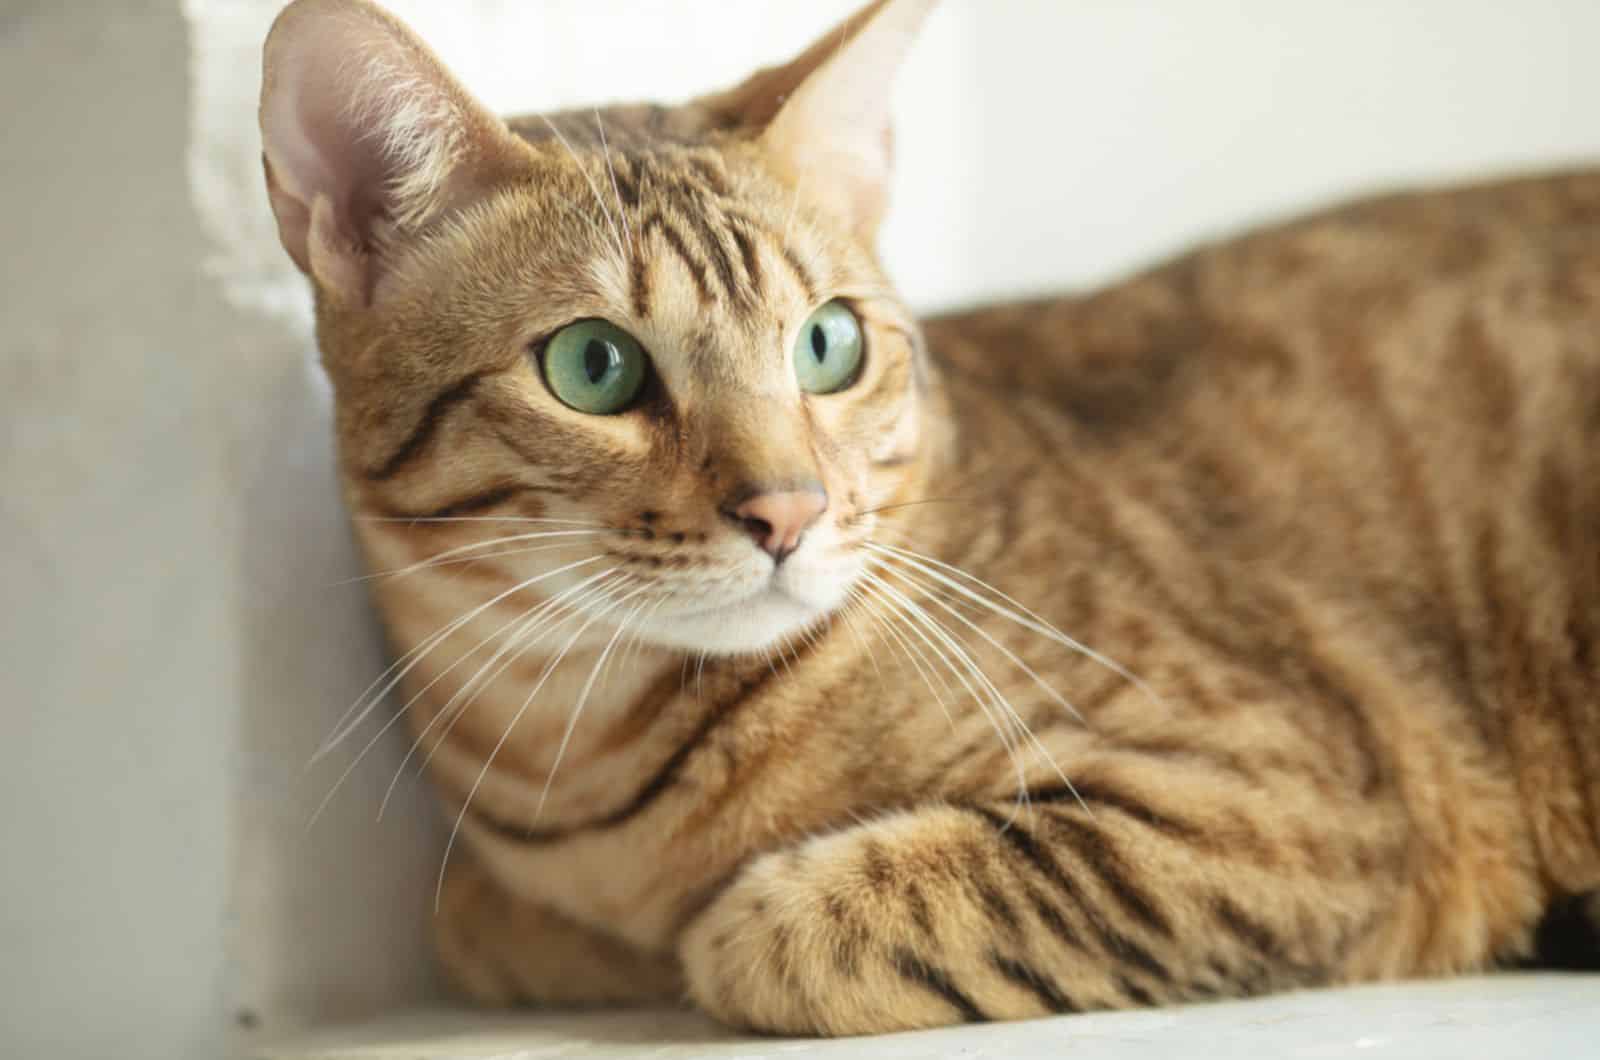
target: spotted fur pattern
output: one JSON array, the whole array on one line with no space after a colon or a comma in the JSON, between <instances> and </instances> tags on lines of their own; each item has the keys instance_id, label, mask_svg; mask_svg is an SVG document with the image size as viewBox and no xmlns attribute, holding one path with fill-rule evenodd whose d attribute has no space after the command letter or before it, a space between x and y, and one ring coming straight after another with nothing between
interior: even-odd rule
<instances>
[{"instance_id":1,"label":"spotted fur pattern","mask_svg":"<svg viewBox=\"0 0 1600 1060\"><path fill-rule=\"evenodd\" d=\"M814 74L816 49L800 65L684 107L618 107L514 122L514 175L420 233L378 228L367 251L383 267L370 301L336 295L318 274L320 340L335 389L344 488L403 673L404 718L458 827L435 920L443 962L468 995L502 1004L687 998L727 1023L769 1031L846 1034L1249 995L1288 988L1475 971L1536 956L1579 968L1600 959L1600 405L1600 173L1582 172L1364 201L1205 249L1103 291L977 310L919 324L896 297L870 249L872 224L794 180L759 133L772 116L774 84ZM720 513L729 491L796 472L817 475L831 498L807 576L840 590L753 649L697 651L733 634L693 606L745 594L758 553ZM567 322L598 315L628 328L653 355L656 373L644 403L620 417L586 417L558 406L537 374L539 341ZM812 398L783 383L798 323L828 298L845 298L865 322L869 365L850 391ZM740 624L783 623L749 610Z\"/></svg>"}]
</instances>

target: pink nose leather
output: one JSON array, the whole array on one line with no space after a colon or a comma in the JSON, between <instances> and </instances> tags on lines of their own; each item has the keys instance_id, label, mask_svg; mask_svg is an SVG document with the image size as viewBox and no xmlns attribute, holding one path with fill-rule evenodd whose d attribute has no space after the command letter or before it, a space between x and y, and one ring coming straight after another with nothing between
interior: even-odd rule
<instances>
[{"instance_id":1,"label":"pink nose leather","mask_svg":"<svg viewBox=\"0 0 1600 1060\"><path fill-rule=\"evenodd\" d=\"M805 530L811 526L827 507L827 495L819 490L803 490L764 493L751 497L735 507L730 514L744 526L758 545L780 562L796 549Z\"/></svg>"}]
</instances>

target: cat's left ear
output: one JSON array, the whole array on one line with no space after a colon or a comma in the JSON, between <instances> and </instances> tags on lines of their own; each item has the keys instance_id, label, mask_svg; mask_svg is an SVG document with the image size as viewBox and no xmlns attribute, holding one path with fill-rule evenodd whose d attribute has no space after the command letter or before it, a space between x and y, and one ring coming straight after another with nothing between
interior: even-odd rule
<instances>
[{"instance_id":1,"label":"cat's left ear","mask_svg":"<svg viewBox=\"0 0 1600 1060\"><path fill-rule=\"evenodd\" d=\"M736 88L706 101L712 106L735 114L740 124L761 129L759 141L774 167L825 207L835 210L860 238L871 242L886 210L892 169L891 93L895 74L936 0L875 0L788 64L761 71Z\"/></svg>"}]
</instances>

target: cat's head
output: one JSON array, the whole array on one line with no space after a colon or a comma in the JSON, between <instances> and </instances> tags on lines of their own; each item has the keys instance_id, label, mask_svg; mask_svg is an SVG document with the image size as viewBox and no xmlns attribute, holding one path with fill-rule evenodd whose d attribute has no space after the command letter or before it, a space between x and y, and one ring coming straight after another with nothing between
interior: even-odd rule
<instances>
[{"instance_id":1,"label":"cat's head","mask_svg":"<svg viewBox=\"0 0 1600 1060\"><path fill-rule=\"evenodd\" d=\"M616 106L504 123L472 98L403 24L364 0L297 0L280 16L266 44L261 118L269 192L285 248L315 286L320 347L336 393L337 429L349 501L359 514L466 520L482 536L570 532L526 556L498 550L511 577L531 577L570 561L577 564L539 587L547 595L611 570L650 605L637 613L644 635L657 643L725 653L761 649L816 622L847 599L881 508L912 490L926 446L927 371L915 322L882 275L873 247L890 177L889 82L932 0L878 0L787 65L762 71L735 88L675 107Z\"/></svg>"}]
</instances>

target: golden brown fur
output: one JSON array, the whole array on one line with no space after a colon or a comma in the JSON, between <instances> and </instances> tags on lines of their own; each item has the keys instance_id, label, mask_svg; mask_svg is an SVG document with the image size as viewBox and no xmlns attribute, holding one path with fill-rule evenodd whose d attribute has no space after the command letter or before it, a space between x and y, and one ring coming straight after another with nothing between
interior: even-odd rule
<instances>
[{"instance_id":1,"label":"golden brown fur","mask_svg":"<svg viewBox=\"0 0 1600 1060\"><path fill-rule=\"evenodd\" d=\"M1478 969L1528 957L1547 906L1600 888L1600 328L1600 173L1578 173L1363 202L1206 250L1094 295L1000 306L917 324L895 298L870 249L880 206L867 183L833 198L798 188L767 129L777 105L832 52L813 49L794 66L684 109L620 108L521 122L488 190L412 235L384 220L338 265L311 264L349 504L374 570L379 603L406 671L406 719L459 826L437 920L444 964L473 997L505 1003L689 997L721 1020L770 1031L853 1033ZM741 483L779 480L799 469L825 482L849 602L756 653L685 651L647 613L732 572L722 498ZM658 389L636 413L589 418L554 405L524 350L541 335L587 315L623 323L662 363ZM800 318L827 297L849 297L868 329L869 368L852 390L798 401L770 383ZM507 642L507 624L576 585L539 640ZM1590 898L1560 929L1581 958L1597 936ZM448 636L429 636L529 577L580 565L489 606ZM565 528L572 536L485 545L515 533ZM1047 628L1063 630L1107 659L1072 650Z\"/></svg>"}]
</instances>

